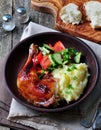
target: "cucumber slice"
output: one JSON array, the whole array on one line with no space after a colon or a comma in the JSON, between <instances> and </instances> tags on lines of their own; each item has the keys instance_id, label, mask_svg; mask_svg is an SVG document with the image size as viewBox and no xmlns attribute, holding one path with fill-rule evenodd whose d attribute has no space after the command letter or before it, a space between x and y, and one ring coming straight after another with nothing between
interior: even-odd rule
<instances>
[{"instance_id":1,"label":"cucumber slice","mask_svg":"<svg viewBox=\"0 0 101 130\"><path fill-rule=\"evenodd\" d=\"M50 50L49 50L44 47L39 47L39 48L42 52L43 55L49 54L50 52Z\"/></svg>"},{"instance_id":2,"label":"cucumber slice","mask_svg":"<svg viewBox=\"0 0 101 130\"><path fill-rule=\"evenodd\" d=\"M49 50L53 51L53 50L49 45L45 44L42 46Z\"/></svg>"},{"instance_id":3,"label":"cucumber slice","mask_svg":"<svg viewBox=\"0 0 101 130\"><path fill-rule=\"evenodd\" d=\"M60 53L54 53L52 56L53 61L57 64L60 64L61 66L62 62L62 58Z\"/></svg>"},{"instance_id":4,"label":"cucumber slice","mask_svg":"<svg viewBox=\"0 0 101 130\"><path fill-rule=\"evenodd\" d=\"M76 63L80 63L80 61L82 53L81 52L77 52L76 57L75 55L74 59Z\"/></svg>"},{"instance_id":5,"label":"cucumber slice","mask_svg":"<svg viewBox=\"0 0 101 130\"><path fill-rule=\"evenodd\" d=\"M50 53L49 58L52 64L52 66L55 66L56 65L52 57L52 53L51 55Z\"/></svg>"}]
</instances>

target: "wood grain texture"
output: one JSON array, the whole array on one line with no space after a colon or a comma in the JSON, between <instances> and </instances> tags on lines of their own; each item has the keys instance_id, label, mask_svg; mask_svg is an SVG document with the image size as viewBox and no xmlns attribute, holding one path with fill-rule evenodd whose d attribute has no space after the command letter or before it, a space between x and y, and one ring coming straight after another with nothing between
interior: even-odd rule
<instances>
[{"instance_id":1,"label":"wood grain texture","mask_svg":"<svg viewBox=\"0 0 101 130\"><path fill-rule=\"evenodd\" d=\"M4 60L7 55L9 52L11 48L11 44L8 43L11 43L12 35L12 33L5 32L2 28L2 16L7 13L11 14L12 16L12 0L6 1L8 0L0 0L0 102L1 101L8 102L6 103L10 104L11 99L7 91L5 91L5 89L2 89L3 88L4 88L3 76L2 77L3 70ZM10 130L10 128L5 127L1 126L0 125L0 130ZM0 110L0 122L4 120L2 119L5 118L1 116L1 112L2 114L4 113ZM7 108L7 106L3 104L1 105L0 103L0 109L1 107L2 106L4 107L2 108ZM3 90L1 91L1 89Z\"/></svg>"},{"instance_id":2,"label":"wood grain texture","mask_svg":"<svg viewBox=\"0 0 101 130\"><path fill-rule=\"evenodd\" d=\"M3 72L3 68L5 59L11 48L11 44L8 43L11 43L12 35L11 31L10 33L6 32L2 29L2 26L1 26L0 27L0 89L3 88L4 88L3 75L2 76ZM2 0L1 2L0 0L0 12L3 12L1 13L0 14L0 19L2 20L2 18L3 14L7 13L7 12L12 15L12 1L11 0L7 1L6 0ZM2 90L2 93L0 90L0 100L4 99L5 102L6 100L9 104L8 100L9 100L7 96L9 95L8 92L3 92L5 93L4 95ZM8 6L7 7L7 8L4 7ZM2 25L2 23L1 21L1 25Z\"/></svg>"},{"instance_id":3,"label":"wood grain texture","mask_svg":"<svg viewBox=\"0 0 101 130\"><path fill-rule=\"evenodd\" d=\"M85 12L83 7L83 3L88 1L90 0L31 0L32 7L36 10L43 12L47 12L53 15L55 19L55 27L56 29L69 34L90 40L99 44L101 44L101 29L99 30L95 30L90 26L90 22L86 21L85 19L86 15L85 17ZM84 22L81 24L77 25L67 24L63 23L63 22L60 18L60 11L62 7L68 4L69 3L74 3L79 6L79 8L83 14L83 18ZM101 0L97 0L100 1L101 3Z\"/></svg>"}]
</instances>

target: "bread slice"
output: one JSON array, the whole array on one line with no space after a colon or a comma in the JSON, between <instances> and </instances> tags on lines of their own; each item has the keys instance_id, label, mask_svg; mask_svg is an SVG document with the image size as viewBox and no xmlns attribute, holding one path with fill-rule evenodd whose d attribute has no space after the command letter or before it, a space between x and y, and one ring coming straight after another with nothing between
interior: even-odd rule
<instances>
[{"instance_id":1,"label":"bread slice","mask_svg":"<svg viewBox=\"0 0 101 130\"><path fill-rule=\"evenodd\" d=\"M87 1L89 2L85 2L84 5L85 11L87 16L87 20L91 21L91 27L95 29L101 28L101 2L97 1Z\"/></svg>"},{"instance_id":2,"label":"bread slice","mask_svg":"<svg viewBox=\"0 0 101 130\"><path fill-rule=\"evenodd\" d=\"M72 23L74 25L75 24L79 24L82 20L82 14L78 8L78 6L77 5L73 3L70 3L68 4L61 9L60 13L60 17L63 22L67 24L70 23Z\"/></svg>"}]
</instances>

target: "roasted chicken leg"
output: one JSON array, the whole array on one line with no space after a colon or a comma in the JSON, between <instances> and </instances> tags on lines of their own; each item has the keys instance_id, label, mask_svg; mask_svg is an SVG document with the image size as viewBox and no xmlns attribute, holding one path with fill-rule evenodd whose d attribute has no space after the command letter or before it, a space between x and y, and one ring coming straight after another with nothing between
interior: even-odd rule
<instances>
[{"instance_id":1,"label":"roasted chicken leg","mask_svg":"<svg viewBox=\"0 0 101 130\"><path fill-rule=\"evenodd\" d=\"M52 75L45 75L41 80L38 76L35 68L33 65L32 58L38 53L38 49L37 45L31 44L30 48L29 49L29 55L27 60L25 64L18 74L17 79L17 84L19 93L29 102L37 106L40 106L47 107L54 103L56 101L55 99L55 95L56 81L53 77Z\"/></svg>"}]
</instances>

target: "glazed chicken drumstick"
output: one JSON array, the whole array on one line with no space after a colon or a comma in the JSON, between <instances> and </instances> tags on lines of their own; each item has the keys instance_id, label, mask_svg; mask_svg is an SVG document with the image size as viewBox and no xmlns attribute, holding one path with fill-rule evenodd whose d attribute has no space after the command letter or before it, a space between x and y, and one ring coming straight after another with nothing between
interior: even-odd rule
<instances>
[{"instance_id":1,"label":"glazed chicken drumstick","mask_svg":"<svg viewBox=\"0 0 101 130\"><path fill-rule=\"evenodd\" d=\"M37 72L34 66L33 65L32 58L38 53L38 49L37 45L31 44L30 48L29 49L29 55L27 60L25 64L18 74L17 79L17 84L19 93L29 102L37 106L40 106L47 107L54 103L56 101L55 98L55 93L56 81L53 77L53 76L48 74L43 76L43 78L41 79L38 77Z\"/></svg>"}]
</instances>

